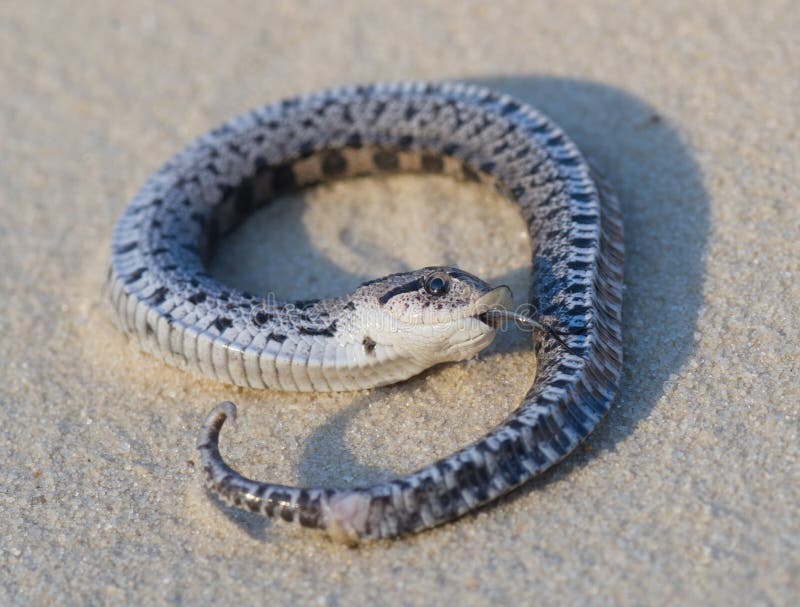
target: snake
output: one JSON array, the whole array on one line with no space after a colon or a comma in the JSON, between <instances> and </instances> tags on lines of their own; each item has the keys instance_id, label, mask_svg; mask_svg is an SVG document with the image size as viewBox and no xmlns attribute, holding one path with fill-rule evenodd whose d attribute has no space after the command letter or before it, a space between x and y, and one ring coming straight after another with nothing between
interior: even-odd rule
<instances>
[{"instance_id":1,"label":"snake","mask_svg":"<svg viewBox=\"0 0 800 607\"><path fill-rule=\"evenodd\" d=\"M366 487L294 487L248 479L229 466L219 452L219 435L225 420L236 418L236 406L226 401L213 408L204 420L197 441L206 487L227 503L251 512L325 531L332 540L352 545L367 540L401 537L450 522L505 495L565 458L592 432L617 397L622 365L621 331L624 245L620 205L611 187L559 126L527 103L484 87L458 82L393 82L339 87L289 98L243 113L200 136L159 168L127 203L113 231L106 291L114 321L141 349L194 374L243 387L287 391L345 391L399 383L437 364L474 358L508 321L530 327L536 362L532 385L516 410L478 440L414 472ZM531 239L533 274L529 297L531 315L512 311L509 287L494 286L458 267L439 266L398 273L365 282L350 294L318 300L286 301L269 294L254 294L228 286L211 276L206 268L221 239L251 214L283 194L329 180L399 172L440 174L493 187L518 206Z\"/></svg>"}]
</instances>

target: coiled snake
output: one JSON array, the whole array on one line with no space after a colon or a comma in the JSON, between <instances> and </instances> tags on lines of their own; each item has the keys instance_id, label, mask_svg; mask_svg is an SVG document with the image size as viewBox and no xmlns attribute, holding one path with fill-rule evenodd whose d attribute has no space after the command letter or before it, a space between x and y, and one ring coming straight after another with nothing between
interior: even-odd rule
<instances>
[{"instance_id":1,"label":"coiled snake","mask_svg":"<svg viewBox=\"0 0 800 607\"><path fill-rule=\"evenodd\" d=\"M499 323L510 318L537 327L533 338L538 361L535 381L519 407L505 421L472 444L413 473L376 486L340 489L290 487L247 480L221 460L217 439L225 419L236 415L232 403L220 403L206 418L197 441L208 486L231 504L326 531L333 539L349 543L412 533L452 520L512 490L565 457L591 432L615 398L620 375L623 240L618 201L565 134L536 110L505 95L462 83L410 83L344 87L286 100L244 114L201 136L154 174L126 207L114 231L108 289L115 322L147 351L195 373L237 385L282 390L352 390L401 381L437 363L470 358L492 341ZM492 184L519 205L532 239L534 275L531 297L535 320L507 311L511 301L508 287L492 288L477 277L452 267L428 268L372 280L342 298L290 303L235 290L212 279L204 268L218 240L250 213L283 192L334 178L393 171L424 171Z\"/></svg>"}]
</instances>

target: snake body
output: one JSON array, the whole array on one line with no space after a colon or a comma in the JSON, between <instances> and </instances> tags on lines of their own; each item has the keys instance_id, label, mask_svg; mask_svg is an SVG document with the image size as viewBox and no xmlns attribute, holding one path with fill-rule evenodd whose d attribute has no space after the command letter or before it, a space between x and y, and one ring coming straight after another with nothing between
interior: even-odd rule
<instances>
[{"instance_id":1,"label":"snake body","mask_svg":"<svg viewBox=\"0 0 800 607\"><path fill-rule=\"evenodd\" d=\"M219 455L218 436L224 421L236 413L232 403L218 404L205 419L198 441L208 486L233 505L327 531L332 538L350 543L363 539L397 537L450 521L510 491L565 457L593 430L616 396L622 363L621 334L623 239L618 200L562 130L530 106L496 92L465 84L414 82L345 87L289 99L244 114L205 134L170 160L148 180L124 210L113 235L108 291L115 322L147 351L196 373L235 385L286 390L346 390L387 384L409 377L436 363L470 357L490 342L497 326L490 316L510 303L509 293L456 268L426 268L366 282L351 295L318 301L284 302L235 290L213 280L204 267L220 237L281 192L330 179L385 172L422 171L490 183L518 205L532 237L534 277L530 296L537 326L549 328L533 333L538 365L535 380L520 406L502 423L474 443L415 472L375 486L337 489L290 487L248 480L230 468Z\"/></svg>"}]
</instances>

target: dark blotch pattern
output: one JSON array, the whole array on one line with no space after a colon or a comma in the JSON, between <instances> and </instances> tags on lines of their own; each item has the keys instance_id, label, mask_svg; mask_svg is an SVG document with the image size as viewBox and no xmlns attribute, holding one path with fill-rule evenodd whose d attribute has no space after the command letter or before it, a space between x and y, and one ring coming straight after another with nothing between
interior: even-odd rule
<instances>
[{"instance_id":1,"label":"dark blotch pattern","mask_svg":"<svg viewBox=\"0 0 800 607\"><path fill-rule=\"evenodd\" d=\"M284 192L289 191L297 187L296 179L292 167L289 165L281 165L273 169L273 188L275 192Z\"/></svg>"},{"instance_id":2,"label":"dark blotch pattern","mask_svg":"<svg viewBox=\"0 0 800 607\"><path fill-rule=\"evenodd\" d=\"M253 322L258 326L262 326L266 324L271 321L274 317L274 315L262 310L260 310L255 312L253 316Z\"/></svg>"},{"instance_id":3,"label":"dark blotch pattern","mask_svg":"<svg viewBox=\"0 0 800 607\"><path fill-rule=\"evenodd\" d=\"M214 320L213 325L220 333L224 332L228 328L229 328L233 325L233 321L229 318L223 316L219 316Z\"/></svg>"},{"instance_id":4,"label":"dark blotch pattern","mask_svg":"<svg viewBox=\"0 0 800 607\"><path fill-rule=\"evenodd\" d=\"M434 154L426 153L422 155L421 162L422 169L426 172L433 173L441 173L444 168L444 161L442 157Z\"/></svg>"},{"instance_id":5,"label":"dark blotch pattern","mask_svg":"<svg viewBox=\"0 0 800 607\"><path fill-rule=\"evenodd\" d=\"M131 284L137 281L142 278L146 271L146 268L139 268L126 276L125 280L125 284Z\"/></svg>"},{"instance_id":6,"label":"dark blotch pattern","mask_svg":"<svg viewBox=\"0 0 800 607\"><path fill-rule=\"evenodd\" d=\"M332 150L325 153L322 158L321 166L323 174L327 177L337 177L343 175L347 168L347 161L342 153L337 150Z\"/></svg>"},{"instance_id":7,"label":"dark blotch pattern","mask_svg":"<svg viewBox=\"0 0 800 607\"><path fill-rule=\"evenodd\" d=\"M130 252L138 246L138 242L132 242L127 244L119 246L115 250L117 254L124 254Z\"/></svg>"},{"instance_id":8,"label":"dark blotch pattern","mask_svg":"<svg viewBox=\"0 0 800 607\"><path fill-rule=\"evenodd\" d=\"M153 305L160 305L166 298L169 293L169 289L163 286L156 289L150 297L150 300Z\"/></svg>"},{"instance_id":9,"label":"dark blotch pattern","mask_svg":"<svg viewBox=\"0 0 800 607\"><path fill-rule=\"evenodd\" d=\"M373 155L373 162L378 169L384 171L396 171L399 167L399 159L396 152L388 150L378 150Z\"/></svg>"},{"instance_id":10,"label":"dark blotch pattern","mask_svg":"<svg viewBox=\"0 0 800 607\"><path fill-rule=\"evenodd\" d=\"M468 165L464 164L462 168L462 173L463 177L466 181L475 182L480 182L480 175L473 169Z\"/></svg>"}]
</instances>

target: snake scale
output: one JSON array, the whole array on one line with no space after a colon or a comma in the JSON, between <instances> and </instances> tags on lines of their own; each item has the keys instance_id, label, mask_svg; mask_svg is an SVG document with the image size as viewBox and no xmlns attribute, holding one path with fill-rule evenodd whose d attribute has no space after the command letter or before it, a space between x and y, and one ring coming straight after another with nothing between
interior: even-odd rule
<instances>
[{"instance_id":1,"label":"snake scale","mask_svg":"<svg viewBox=\"0 0 800 607\"><path fill-rule=\"evenodd\" d=\"M623 237L618 200L563 131L532 107L505 95L467 84L409 82L344 87L292 98L240 115L197 139L158 170L127 205L114 231L107 289L115 322L144 349L181 368L234 385L281 390L352 390L402 381L437 363L470 358L491 342L501 319L526 320L507 310L511 301L508 287L492 287L465 271L450 267L425 268L369 281L344 297L288 303L236 290L212 279L205 266L221 237L280 193L336 178L401 171L439 173L494 186L519 206L533 242L532 326L537 365L534 383L515 412L476 442L417 471L374 486L347 488L298 488L248 480L221 459L217 441L224 421L235 416L233 403L221 403L207 415L197 442L208 487L235 506L326 531L332 539L352 544L364 539L398 537L451 521L512 490L564 458L591 432L616 397L622 361L621 332Z\"/></svg>"}]
</instances>

